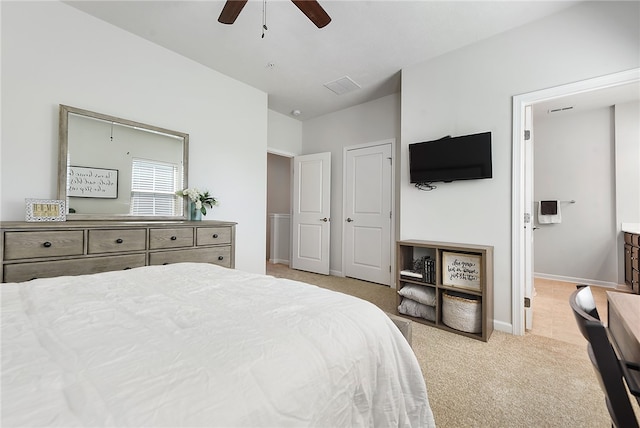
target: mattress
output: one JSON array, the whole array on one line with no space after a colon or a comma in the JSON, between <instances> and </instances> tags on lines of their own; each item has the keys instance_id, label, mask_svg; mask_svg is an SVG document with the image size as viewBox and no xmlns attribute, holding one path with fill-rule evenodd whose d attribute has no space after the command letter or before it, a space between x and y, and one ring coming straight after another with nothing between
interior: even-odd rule
<instances>
[{"instance_id":1,"label":"mattress","mask_svg":"<svg viewBox=\"0 0 640 428\"><path fill-rule=\"evenodd\" d=\"M210 264L181 263L89 275L39 279L25 283L1 285L2 371L2 426L92 426L105 426L338 427L423 427L434 426L423 375L411 348L390 319L376 306L357 298L299 282L243 272Z\"/></svg>"}]
</instances>

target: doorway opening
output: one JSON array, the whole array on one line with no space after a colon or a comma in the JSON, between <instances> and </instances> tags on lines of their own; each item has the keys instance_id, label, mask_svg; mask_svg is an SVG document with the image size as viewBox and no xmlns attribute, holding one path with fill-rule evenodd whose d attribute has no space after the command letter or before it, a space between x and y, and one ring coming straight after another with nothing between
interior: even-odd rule
<instances>
[{"instance_id":1,"label":"doorway opening","mask_svg":"<svg viewBox=\"0 0 640 428\"><path fill-rule=\"evenodd\" d=\"M291 166L292 156L267 152L267 191L266 200L267 213L266 222L266 258L267 262L290 265L290 225L291 203Z\"/></svg>"},{"instance_id":2,"label":"doorway opening","mask_svg":"<svg viewBox=\"0 0 640 428\"><path fill-rule=\"evenodd\" d=\"M535 207L532 190L533 184L533 174L527 174L533 167L532 151L526 144L532 130L526 128L526 110L537 104L579 94L593 94L597 91L640 82L640 68L628 71L530 93L514 97L513 108L513 133L512 234L513 257L512 262L512 282L513 286L512 317L513 334L523 335L526 327L525 314L533 296L532 290L533 278L533 238Z\"/></svg>"}]
</instances>

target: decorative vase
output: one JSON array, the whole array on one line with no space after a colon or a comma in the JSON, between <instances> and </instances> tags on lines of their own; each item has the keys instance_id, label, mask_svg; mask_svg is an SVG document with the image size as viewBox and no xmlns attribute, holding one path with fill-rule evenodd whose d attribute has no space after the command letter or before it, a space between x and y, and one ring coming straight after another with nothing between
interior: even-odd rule
<instances>
[{"instance_id":1,"label":"decorative vase","mask_svg":"<svg viewBox=\"0 0 640 428\"><path fill-rule=\"evenodd\" d=\"M202 217L202 214L200 210L196 208L196 204L195 203L190 201L189 204L189 220L194 221L201 221Z\"/></svg>"}]
</instances>

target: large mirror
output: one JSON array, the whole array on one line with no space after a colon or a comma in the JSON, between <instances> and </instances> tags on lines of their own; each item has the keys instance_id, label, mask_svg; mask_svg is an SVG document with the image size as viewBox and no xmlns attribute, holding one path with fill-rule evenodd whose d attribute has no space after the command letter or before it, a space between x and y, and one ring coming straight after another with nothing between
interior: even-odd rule
<instances>
[{"instance_id":1,"label":"large mirror","mask_svg":"<svg viewBox=\"0 0 640 428\"><path fill-rule=\"evenodd\" d=\"M185 219L186 207L186 198L176 196L175 191L187 188L188 149L188 134L64 105L60 104L58 198L66 201L67 220L151 219Z\"/></svg>"}]
</instances>

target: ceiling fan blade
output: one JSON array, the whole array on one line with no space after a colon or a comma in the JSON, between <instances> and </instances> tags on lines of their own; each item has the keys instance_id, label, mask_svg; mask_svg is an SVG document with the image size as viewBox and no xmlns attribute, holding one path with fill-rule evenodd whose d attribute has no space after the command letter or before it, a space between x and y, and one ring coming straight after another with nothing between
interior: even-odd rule
<instances>
[{"instance_id":1,"label":"ceiling fan blade","mask_svg":"<svg viewBox=\"0 0 640 428\"><path fill-rule=\"evenodd\" d=\"M248 0L227 0L222 10L218 19L218 22L225 24L233 24Z\"/></svg>"},{"instance_id":2,"label":"ceiling fan blade","mask_svg":"<svg viewBox=\"0 0 640 428\"><path fill-rule=\"evenodd\" d=\"M322 28L331 22L331 18L316 0L292 0L293 3L315 24L318 28Z\"/></svg>"}]
</instances>

